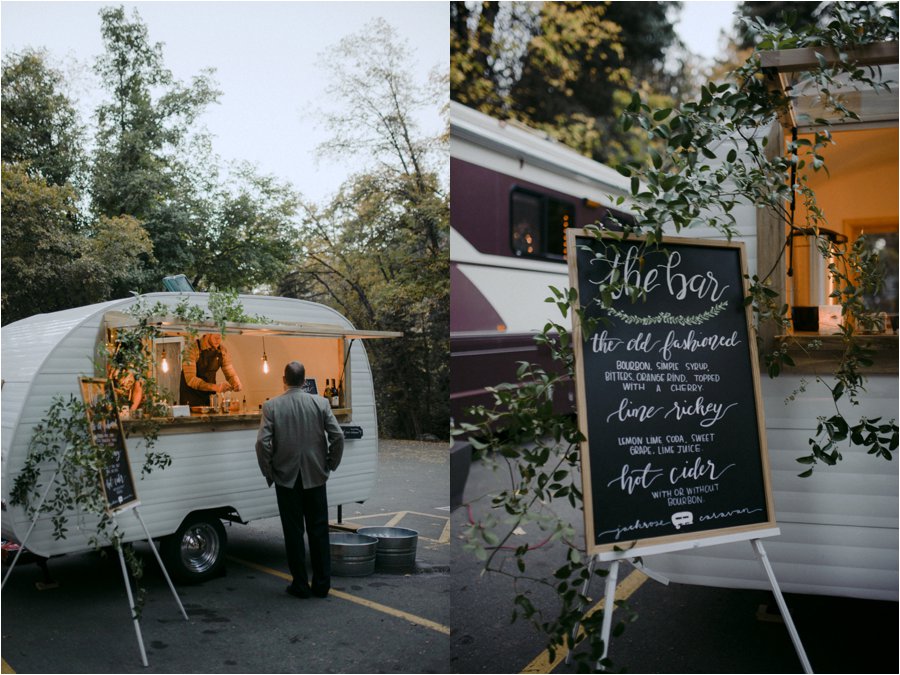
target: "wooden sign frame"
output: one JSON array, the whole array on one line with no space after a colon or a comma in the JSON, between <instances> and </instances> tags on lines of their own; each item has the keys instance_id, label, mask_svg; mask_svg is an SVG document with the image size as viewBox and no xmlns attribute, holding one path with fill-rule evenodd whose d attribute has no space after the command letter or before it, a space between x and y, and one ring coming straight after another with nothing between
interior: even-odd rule
<instances>
[{"instance_id":1,"label":"wooden sign frame","mask_svg":"<svg viewBox=\"0 0 900 675\"><path fill-rule=\"evenodd\" d=\"M679 251L701 249L709 261L715 250L723 250L737 253L738 269L727 277L731 280L738 278L737 288L729 288L726 299L724 287L716 311L725 312L732 325L742 323L736 316L742 309L744 318L743 325L746 336L733 358L746 360L750 382L740 382L736 387L752 387L752 395L744 391L741 396L753 401L755 408L755 424L745 420L743 424L749 427L751 423L756 433L756 446L746 460L753 465L753 475L744 478L742 473L739 481L752 480L757 484L746 486L741 482L741 488L746 487L753 496L753 503L743 508L699 514L695 523L693 512L699 510L691 507L681 509L667 506L665 514L672 522L666 523L663 519L643 520L638 516L615 523L605 522L599 524L597 515L615 512L620 515L632 507L627 503L632 491L618 503L602 503L594 500L602 500L606 493L621 487L622 494L626 491L626 477L629 481L628 489L640 490L646 488L644 495L651 494L648 485L648 476L664 479L656 485L661 485L668 479L671 488L675 483L671 471L686 470L691 480L690 469L672 469L665 464L670 458L657 456L670 451L670 447L646 445L635 446L646 455L633 458L638 467L631 469L629 464L624 464L621 475L621 486L608 488L619 480L620 474L608 473L599 477L593 473L592 459L596 459L596 471L602 471L603 460L608 461L617 448L600 446L607 440L608 433L623 416L621 400L618 411L610 402L609 391L614 391L617 377L604 377L614 382L606 384L602 396L596 396L600 387L597 383L586 384L586 357L599 359L604 357L592 357L596 349L596 340L591 343L590 354L586 348L589 341L584 338L578 312L573 312L573 340L576 369L576 391L579 428L584 438L581 449L581 458L584 506L586 550L589 555L596 555L606 559L615 559L691 548L739 540L757 539L761 537L778 534L771 488L762 399L761 400L757 351L750 306L744 306L744 299L747 294L745 249L742 243L702 239L664 237L660 245L651 249L649 255L665 256L657 260L670 260L666 247L681 247ZM573 229L567 231L567 253L570 287L579 290L579 305L583 309L586 305L579 287L579 253L586 254L578 247L585 244L584 238L599 239L609 245L628 248L646 243L646 238L632 236L624 239L621 233L596 234L593 230ZM594 310L610 321L605 325L601 322L592 338L597 338L600 331L606 331L600 342L607 337L615 341L617 327L626 336L625 321L633 323L639 321L647 334L647 343L655 339L652 332L655 327L661 335L664 326L668 336L680 329L685 330L669 312L662 312L644 317L624 316L624 312L618 312L619 319L605 309ZM656 418L645 422L641 428L648 437L653 425L659 425L664 413L666 418L674 410L679 423L685 409L674 403L669 411L661 406L657 409L651 405L641 406L648 415ZM701 453L716 452L711 445L698 443L693 446L677 446L677 452L696 452L696 461L700 462ZM662 286L660 276L651 277L651 270L659 266L654 258L646 271L644 285L652 290ZM661 497L653 496L653 500L666 503L682 502L682 498L671 499L671 492L679 493L677 489L658 492ZM711 309L691 319L702 322L715 320L716 313ZM642 271L646 261L643 257L630 269L633 275ZM644 514L650 509L651 498L645 496L640 508ZM719 484L707 483L696 487L718 492ZM713 524L719 518L727 523L729 517L742 522L735 525ZM604 412L614 411L598 423L598 407ZM676 523L676 517L687 519L690 512L691 523ZM708 499L718 504L728 497L719 498L717 494ZM665 266L668 274L675 275L673 263ZM726 479L733 485L737 478L737 471ZM685 267L685 281L688 281L687 268L697 263L691 261ZM651 468L653 461L659 461L663 469ZM636 376L627 374L617 376L623 379L632 379ZM640 300L628 306L640 310ZM672 284L670 276L668 286L663 289L671 293ZM595 362L591 367L591 373L596 374L598 367ZM734 449L719 448L720 452L734 452ZM651 356L650 369L658 365ZM677 305L671 297L667 308ZM640 358L628 356L627 360L638 362ZM741 418L732 415L730 425ZM612 526L598 534L596 529ZM613 344L629 346L621 340ZM615 445L621 445L623 438L619 437ZM592 426L596 438L589 436ZM661 275L664 271L658 268L655 275ZM664 323L657 325L652 322L657 319ZM615 540L610 540L611 532L615 532ZM595 491L594 485L606 486ZM617 458L622 458L622 451L618 450ZM652 278L654 283L647 283L646 278ZM702 403L698 400L695 407L700 408ZM633 475L626 476L627 471L634 471ZM715 475L715 467L708 475ZM677 260L681 263L683 259L680 254ZM611 482L603 482L611 476ZM691 497L697 499L703 501L703 497ZM662 388L654 385L657 392ZM625 298L622 302L631 302ZM615 418L611 424L609 418Z\"/></svg>"},{"instance_id":2,"label":"wooden sign frame","mask_svg":"<svg viewBox=\"0 0 900 675\"><path fill-rule=\"evenodd\" d=\"M128 486L128 494L120 500L116 500L107 485L108 471L100 470L100 480L108 513L114 514L140 505L137 494L134 477L132 472L123 430L117 407L115 393L111 380L104 378L79 377L83 401L86 407L86 413L89 430L92 438L97 445L101 443L97 436L97 432L105 434L112 433L117 452L120 453L116 462L117 473L123 477L124 484ZM97 400L98 395L108 394L113 402L115 421L115 430L110 430L105 422L102 429L96 429L91 414L90 406Z\"/></svg>"}]
</instances>

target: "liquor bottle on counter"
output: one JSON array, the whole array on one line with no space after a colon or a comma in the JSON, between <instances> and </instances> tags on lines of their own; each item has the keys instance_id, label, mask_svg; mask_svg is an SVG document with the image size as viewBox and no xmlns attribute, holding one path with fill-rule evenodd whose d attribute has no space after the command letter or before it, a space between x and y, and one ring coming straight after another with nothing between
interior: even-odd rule
<instances>
[{"instance_id":1,"label":"liquor bottle on counter","mask_svg":"<svg viewBox=\"0 0 900 675\"><path fill-rule=\"evenodd\" d=\"M339 397L337 383L336 378L333 382L330 394L330 404L332 408L336 408L340 407L339 401Z\"/></svg>"},{"instance_id":2,"label":"liquor bottle on counter","mask_svg":"<svg viewBox=\"0 0 900 675\"><path fill-rule=\"evenodd\" d=\"M346 407L345 403L343 385L342 379L338 385L337 393L338 403L338 407L342 408Z\"/></svg>"},{"instance_id":3,"label":"liquor bottle on counter","mask_svg":"<svg viewBox=\"0 0 900 675\"><path fill-rule=\"evenodd\" d=\"M331 395L331 380L326 378L325 387L321 395L328 401L330 405Z\"/></svg>"}]
</instances>

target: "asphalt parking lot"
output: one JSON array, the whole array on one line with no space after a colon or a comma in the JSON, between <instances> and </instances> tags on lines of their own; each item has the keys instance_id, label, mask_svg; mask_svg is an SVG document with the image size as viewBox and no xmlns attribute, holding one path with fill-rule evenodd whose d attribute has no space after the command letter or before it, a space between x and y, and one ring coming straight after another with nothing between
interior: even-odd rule
<instances>
[{"instance_id":1,"label":"asphalt parking lot","mask_svg":"<svg viewBox=\"0 0 900 675\"><path fill-rule=\"evenodd\" d=\"M36 565L17 566L2 593L2 672L117 673L188 673L273 672L358 673L446 672L449 659L449 557L448 452L446 443L382 441L379 448L379 474L374 497L364 504L343 507L343 527L397 526L419 531L415 574L378 573L363 577L334 577L328 598L299 600L284 593L289 579L278 518L227 527L228 555L225 576L194 586L176 587L189 618L186 622L145 543L144 547L146 600L140 625L150 667L143 667L117 558L93 553L65 556L50 561L50 570L57 587L39 591L34 584L43 578Z\"/></svg>"},{"instance_id":2,"label":"asphalt parking lot","mask_svg":"<svg viewBox=\"0 0 900 675\"><path fill-rule=\"evenodd\" d=\"M662 673L801 673L802 667L770 591L729 589L678 584L661 585L628 565L621 566L616 598L625 600L637 619L609 644L613 672ZM527 593L532 603L550 619L557 608L555 591L539 584L520 583L517 588L508 576L482 573L482 565L463 549L462 529L469 519L479 520L490 510L490 495L509 482L505 471L492 472L483 462L473 463L461 506L452 512L451 641L451 672L463 673L576 673L575 664L566 665L562 654L550 659L544 635L524 620L510 622L516 590ZM898 603L785 593L785 598L814 673L898 673ZM529 555L528 573L547 580L564 561L565 547L557 542L543 542L545 535L530 526L511 542L514 547L526 543L540 547ZM567 506L553 506L561 516L567 515L581 532L582 513ZM592 611L601 606L602 583L595 579L590 589ZM618 609L613 618L623 616Z\"/></svg>"}]
</instances>

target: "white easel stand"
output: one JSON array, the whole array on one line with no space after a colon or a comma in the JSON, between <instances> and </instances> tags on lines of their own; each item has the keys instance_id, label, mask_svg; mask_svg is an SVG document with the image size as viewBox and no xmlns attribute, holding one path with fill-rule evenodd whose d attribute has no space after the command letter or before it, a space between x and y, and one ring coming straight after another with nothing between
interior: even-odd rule
<instances>
[{"instance_id":1,"label":"white easel stand","mask_svg":"<svg viewBox=\"0 0 900 675\"><path fill-rule=\"evenodd\" d=\"M603 617L601 628L601 636L603 644L603 652L597 665L598 672L604 670L601 663L607 656L609 648L615 592L617 584L620 561L625 560L634 564L634 559L627 557L627 553L599 553L593 556L588 567L589 573L582 590L582 595L586 597L590 581L597 561L611 561L605 583ZM759 538L751 538L750 543L768 578L782 617L802 666L804 673L813 674L812 668L781 592L772 568ZM667 580L638 565L634 565L644 573L658 581L667 584ZM719 541L713 539L707 544L726 543L734 540L726 537ZM580 627L580 623L573 630L572 637L573 645ZM650 554L650 548L640 551L641 557ZM570 664L571 650L566 657L566 663ZM663 550L651 551L657 553L666 552ZM771 536L767 530L766 535ZM777 530L772 534L778 534Z\"/></svg>"},{"instance_id":2,"label":"white easel stand","mask_svg":"<svg viewBox=\"0 0 900 675\"><path fill-rule=\"evenodd\" d=\"M19 544L19 548L9 568L0 585L0 592L4 587L21 555L25 548L25 544L30 537L38 520L40 509L47 497L52 486L54 485L58 470L56 470L48 484L46 489L35 507L35 515L24 538Z\"/></svg>"},{"instance_id":3,"label":"white easel stand","mask_svg":"<svg viewBox=\"0 0 900 675\"><path fill-rule=\"evenodd\" d=\"M121 546L116 547L119 558L135 631L141 656L143 667L149 666L141 631L139 618L136 609L126 564ZM157 549L135 503L129 510L133 511L145 532L147 541L157 561L181 613L185 620L190 620L181 602L173 583L170 578ZM113 514L114 519L118 514Z\"/></svg>"},{"instance_id":4,"label":"white easel stand","mask_svg":"<svg viewBox=\"0 0 900 675\"><path fill-rule=\"evenodd\" d=\"M149 666L142 637L139 620L135 605L127 568L121 546L116 546L130 607L142 661L145 667ZM127 510L133 511L145 533L147 541L157 561L182 615L187 622L189 619L158 551L137 507L137 502ZM0 590L4 587L12 572L38 520L38 515L35 516L0 586ZM36 510L38 512L55 480L56 472L54 475L37 505ZM113 518L123 512L112 513Z\"/></svg>"}]
</instances>

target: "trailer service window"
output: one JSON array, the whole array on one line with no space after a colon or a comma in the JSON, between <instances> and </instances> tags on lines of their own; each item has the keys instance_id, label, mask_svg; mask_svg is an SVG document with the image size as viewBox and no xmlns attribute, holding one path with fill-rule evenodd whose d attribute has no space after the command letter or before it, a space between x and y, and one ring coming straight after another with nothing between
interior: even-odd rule
<instances>
[{"instance_id":1,"label":"trailer service window","mask_svg":"<svg viewBox=\"0 0 900 675\"><path fill-rule=\"evenodd\" d=\"M258 425L261 407L265 401L281 394L284 389L282 378L285 365L294 360L304 363L311 391L323 396L331 388L329 399L335 415L340 423L352 422L353 383L351 363L355 361L354 352L363 348L356 342L368 339L403 337L401 333L390 331L367 331L339 325L313 322L225 323L224 329L214 322L186 323L173 316L156 316L145 320L145 325L155 328L152 348L153 362L149 375L160 384L168 415L156 419L161 425L160 433L184 433L206 427L210 430L239 429ZM204 335L220 335L240 385L240 391L224 392L214 399L210 391L210 405L185 405L181 398L182 365L190 347ZM107 342L115 342L118 331L135 327L138 321L127 312L111 311L103 315ZM229 381L220 368L216 372L216 384ZM212 410L213 399L219 406Z\"/></svg>"}]
</instances>

